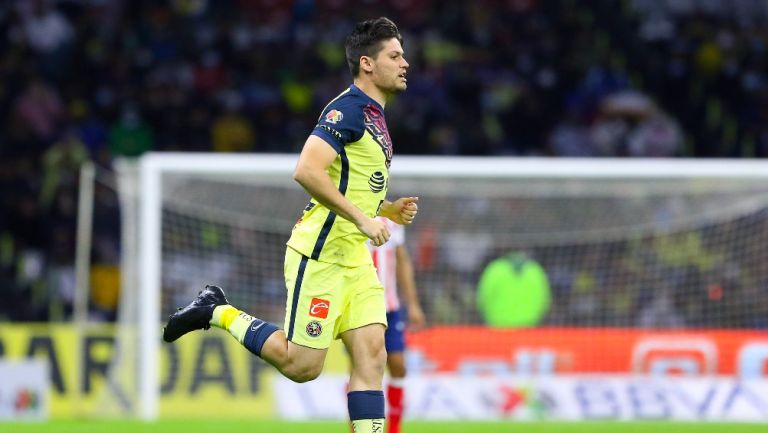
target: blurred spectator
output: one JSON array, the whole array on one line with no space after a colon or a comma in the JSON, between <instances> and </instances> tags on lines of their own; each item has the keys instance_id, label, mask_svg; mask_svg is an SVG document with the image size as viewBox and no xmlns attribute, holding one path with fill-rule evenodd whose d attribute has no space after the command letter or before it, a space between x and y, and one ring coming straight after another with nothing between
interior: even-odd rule
<instances>
[{"instance_id":1,"label":"blurred spectator","mask_svg":"<svg viewBox=\"0 0 768 433\"><path fill-rule=\"evenodd\" d=\"M673 300L667 290L657 290L652 302L640 311L637 325L643 328L671 328L669 329L681 328L685 326L685 320L678 312L673 304Z\"/></svg>"},{"instance_id":2,"label":"blurred spectator","mask_svg":"<svg viewBox=\"0 0 768 433\"><path fill-rule=\"evenodd\" d=\"M571 110L566 113L563 120L554 128L549 137L549 147L551 152L558 155L566 157L579 157L596 156L595 147L591 138L588 126L579 121L578 114Z\"/></svg>"},{"instance_id":3,"label":"blurred spectator","mask_svg":"<svg viewBox=\"0 0 768 433\"><path fill-rule=\"evenodd\" d=\"M41 54L48 54L53 52L60 48L71 40L73 36L73 32L69 23L63 15L55 8L50 0L35 0L27 2L19 2L20 8L24 22L24 29L29 45L36 51Z\"/></svg>"},{"instance_id":4,"label":"blurred spectator","mask_svg":"<svg viewBox=\"0 0 768 433\"><path fill-rule=\"evenodd\" d=\"M116 319L118 299L119 299L120 277L119 265L115 264L101 264L97 263L91 266L90 275L90 291L91 297L90 301L93 312L91 315L93 319L101 321L113 321Z\"/></svg>"},{"instance_id":5,"label":"blurred spectator","mask_svg":"<svg viewBox=\"0 0 768 433\"><path fill-rule=\"evenodd\" d=\"M26 2L19 2L19 11L23 21L23 30L28 44L36 54L35 58L41 73L50 78L60 79L70 64L73 35L73 30L69 22L62 13L57 10L51 0L35 0Z\"/></svg>"},{"instance_id":6,"label":"blurred spectator","mask_svg":"<svg viewBox=\"0 0 768 433\"><path fill-rule=\"evenodd\" d=\"M48 142L55 135L62 123L64 112L64 108L61 100L56 91L49 85L43 81L37 78L33 78L30 82L25 91L19 97L16 103L16 112L20 121L32 132L35 138L44 142Z\"/></svg>"},{"instance_id":7,"label":"blurred spectator","mask_svg":"<svg viewBox=\"0 0 768 433\"><path fill-rule=\"evenodd\" d=\"M152 149L154 144L152 132L147 124L144 123L136 109L131 106L126 106L123 110L122 114L119 120L113 124L109 131L109 145L112 156L125 156L132 157L139 156L143 153Z\"/></svg>"},{"instance_id":8,"label":"blurred spectator","mask_svg":"<svg viewBox=\"0 0 768 433\"><path fill-rule=\"evenodd\" d=\"M42 167L44 171L44 177L41 191L40 202L46 209L50 207L57 193L62 188L73 188L75 187L81 164L89 159L87 151L84 145L73 131L69 131L63 138L52 145L43 155Z\"/></svg>"},{"instance_id":9,"label":"blurred spectator","mask_svg":"<svg viewBox=\"0 0 768 433\"><path fill-rule=\"evenodd\" d=\"M679 127L674 120L664 113L645 95L637 92L627 91L622 91L607 96L600 104L600 113L591 130L591 140L598 156L670 157L679 155L682 149L682 135Z\"/></svg>"},{"instance_id":10,"label":"blurred spectator","mask_svg":"<svg viewBox=\"0 0 768 433\"><path fill-rule=\"evenodd\" d=\"M231 94L226 97L224 103L227 112L221 114L214 122L212 126L212 147L215 152L246 152L254 150L255 142L255 134L252 127L247 118L240 113L242 103L238 95Z\"/></svg>"},{"instance_id":11,"label":"blurred spectator","mask_svg":"<svg viewBox=\"0 0 768 433\"><path fill-rule=\"evenodd\" d=\"M529 327L538 325L549 309L551 299L549 281L546 273L540 264L522 252L508 254L491 262L482 272L477 290L477 306L486 324L493 327Z\"/></svg>"},{"instance_id":12,"label":"blurred spectator","mask_svg":"<svg viewBox=\"0 0 768 433\"><path fill-rule=\"evenodd\" d=\"M368 1L364 11L349 1L270 2L185 0L159 2L36 0L0 1L0 201L0 284L14 294L1 314L41 319L53 313L64 318L71 305L78 167L89 158L107 170L115 156L137 156L147 151L292 152L299 148L324 102L342 90L349 79L340 40L361 16L388 15L401 25L411 69L408 91L386 105L398 154L692 157L768 157L768 37L768 10L763 2L643 0L593 3L528 1L510 2ZM649 257L640 257L626 241L627 257L614 275L595 271L595 264L558 264L556 288L567 302L554 308L551 323L633 324L672 306L690 327L703 322L691 305L734 308L750 317L741 322L729 319L720 324L729 326L763 324L761 307L735 303L729 292L759 293L763 285L745 284L756 265L733 266L729 279L714 278L712 268L701 265L710 253L705 245L681 260L651 244L641 246ZM446 320L457 320L454 311L475 311L467 291L496 239L452 231L429 240L424 271L450 266L452 275L438 306ZM103 266L116 265L119 246L116 203L109 191L97 188L98 239L94 243L94 261ZM622 291L629 279L659 284L634 269L633 259L676 279L665 298ZM488 216L472 202L472 219ZM108 296L98 303L110 310ZM723 260L736 255L718 252Z\"/></svg>"}]
</instances>

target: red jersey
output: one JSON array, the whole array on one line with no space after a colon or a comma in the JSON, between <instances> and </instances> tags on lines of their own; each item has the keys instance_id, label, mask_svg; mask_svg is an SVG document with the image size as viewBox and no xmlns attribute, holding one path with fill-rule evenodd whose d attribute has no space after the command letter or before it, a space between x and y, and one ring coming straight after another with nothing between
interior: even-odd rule
<instances>
[{"instance_id":1,"label":"red jersey","mask_svg":"<svg viewBox=\"0 0 768 433\"><path fill-rule=\"evenodd\" d=\"M400 309L397 285L397 275L396 268L397 264L396 251L397 247L404 244L405 231L403 226L399 225L384 217L377 217L378 220L386 224L391 236L389 240L383 245L379 247L375 247L368 241L368 246L371 251L374 265L376 267L379 279L385 289L385 295L388 312Z\"/></svg>"}]
</instances>

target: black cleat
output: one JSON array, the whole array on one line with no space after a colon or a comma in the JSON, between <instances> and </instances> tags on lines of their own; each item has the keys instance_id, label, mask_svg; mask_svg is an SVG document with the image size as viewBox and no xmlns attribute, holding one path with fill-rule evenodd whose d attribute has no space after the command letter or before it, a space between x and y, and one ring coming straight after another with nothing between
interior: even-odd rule
<instances>
[{"instance_id":1,"label":"black cleat","mask_svg":"<svg viewBox=\"0 0 768 433\"><path fill-rule=\"evenodd\" d=\"M163 338L164 342L173 342L188 332L199 329L209 329L211 317L216 306L221 305L229 304L221 288L211 285L206 285L205 289L199 292L197 298L185 307L179 308L176 312L169 316L168 322L164 329Z\"/></svg>"}]
</instances>

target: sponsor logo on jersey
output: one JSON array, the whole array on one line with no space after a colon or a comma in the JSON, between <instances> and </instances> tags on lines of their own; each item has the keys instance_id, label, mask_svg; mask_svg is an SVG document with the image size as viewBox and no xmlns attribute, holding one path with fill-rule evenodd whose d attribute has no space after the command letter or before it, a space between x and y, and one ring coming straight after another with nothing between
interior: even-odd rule
<instances>
[{"instance_id":1,"label":"sponsor logo on jersey","mask_svg":"<svg viewBox=\"0 0 768 433\"><path fill-rule=\"evenodd\" d=\"M380 171L377 171L371 175L368 182L370 188L372 192L376 193L380 192L385 188L386 184L386 179Z\"/></svg>"},{"instance_id":2,"label":"sponsor logo on jersey","mask_svg":"<svg viewBox=\"0 0 768 433\"><path fill-rule=\"evenodd\" d=\"M320 124L316 126L332 135L335 139L340 140L342 139L341 133L327 125L323 124Z\"/></svg>"},{"instance_id":3,"label":"sponsor logo on jersey","mask_svg":"<svg viewBox=\"0 0 768 433\"><path fill-rule=\"evenodd\" d=\"M306 333L311 337L317 337L321 335L322 333L322 325L317 321L312 321L307 324L306 329Z\"/></svg>"},{"instance_id":4,"label":"sponsor logo on jersey","mask_svg":"<svg viewBox=\"0 0 768 433\"><path fill-rule=\"evenodd\" d=\"M343 114L342 112L335 109L331 109L325 116L325 121L332 124L335 124L342 120L343 120Z\"/></svg>"},{"instance_id":5,"label":"sponsor logo on jersey","mask_svg":"<svg viewBox=\"0 0 768 433\"><path fill-rule=\"evenodd\" d=\"M319 298L312 298L309 310L309 316L315 317L323 319L327 318L330 306L330 301Z\"/></svg>"}]
</instances>

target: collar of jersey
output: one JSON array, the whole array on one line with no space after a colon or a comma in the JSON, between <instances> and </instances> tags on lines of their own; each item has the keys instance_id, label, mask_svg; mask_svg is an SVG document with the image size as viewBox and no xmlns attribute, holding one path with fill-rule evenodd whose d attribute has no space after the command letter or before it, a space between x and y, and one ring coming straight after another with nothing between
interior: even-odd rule
<instances>
[{"instance_id":1,"label":"collar of jersey","mask_svg":"<svg viewBox=\"0 0 768 433\"><path fill-rule=\"evenodd\" d=\"M350 91L360 95L372 102L373 104L380 109L382 113L384 112L384 108L375 100L368 95L358 87L354 84L350 84Z\"/></svg>"}]
</instances>

